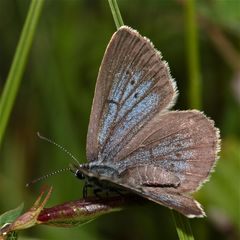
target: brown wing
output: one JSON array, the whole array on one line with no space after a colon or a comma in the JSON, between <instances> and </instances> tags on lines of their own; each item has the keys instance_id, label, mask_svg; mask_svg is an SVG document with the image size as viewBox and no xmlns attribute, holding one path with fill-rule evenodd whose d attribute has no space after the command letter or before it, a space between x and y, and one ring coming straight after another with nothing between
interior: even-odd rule
<instances>
[{"instance_id":1,"label":"brown wing","mask_svg":"<svg viewBox=\"0 0 240 240\"><path fill-rule=\"evenodd\" d=\"M161 60L161 56L154 48L150 41L128 27L124 26L119 29L113 36L107 48L100 68L96 86L89 126L87 140L87 159L90 161L100 161L104 162L111 161L117 161L117 155L125 148L131 140L155 115L171 106L176 94L175 86L170 76L169 70L166 62Z\"/></svg>"},{"instance_id":2,"label":"brown wing","mask_svg":"<svg viewBox=\"0 0 240 240\"><path fill-rule=\"evenodd\" d=\"M148 187L149 188L145 187L140 191L137 193L142 196L143 196L148 199L162 205L175 210L190 218L199 217L204 217L205 213L200 204L190 196L185 195L173 189L158 188Z\"/></svg>"},{"instance_id":3,"label":"brown wing","mask_svg":"<svg viewBox=\"0 0 240 240\"><path fill-rule=\"evenodd\" d=\"M165 114L159 117L158 122L152 121L148 124L153 124L152 132L144 135L144 130L138 134L142 140L139 146L128 155L119 161L120 164L116 165L118 170L121 174L119 180L126 184L134 186L141 186L148 180L155 179L155 186L158 181L159 185L164 184L163 177L166 179L174 179L173 176L180 180L180 184L176 188L178 192L185 193L194 192L203 182L207 180L210 173L217 159L217 153L219 149L219 132L214 126L212 121L210 120L200 112L196 111L173 111ZM145 166L144 173L140 173L139 166ZM128 177L135 178L135 181L132 185ZM173 180L173 185L176 185ZM163 169L164 171L156 169Z\"/></svg>"}]
</instances>

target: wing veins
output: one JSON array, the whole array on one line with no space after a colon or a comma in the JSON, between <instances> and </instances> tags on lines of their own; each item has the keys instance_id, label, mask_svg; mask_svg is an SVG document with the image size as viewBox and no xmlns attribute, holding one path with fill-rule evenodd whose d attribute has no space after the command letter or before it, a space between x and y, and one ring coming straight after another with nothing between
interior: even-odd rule
<instances>
[{"instance_id":1,"label":"wing veins","mask_svg":"<svg viewBox=\"0 0 240 240\"><path fill-rule=\"evenodd\" d=\"M112 129L115 125L115 123L114 123L117 117L117 113L119 112L119 105L117 105L117 110L115 114L112 122L109 127L110 130L109 133L106 138L103 145L105 145L107 141L108 140L110 135L111 135ZM146 42L144 42L139 50L135 55L130 65L131 66L136 58L137 55L141 54L142 49L143 49L146 44ZM131 76L129 76L129 78L123 86L123 90L120 97L121 98L123 97L124 91L125 90L128 83L131 78ZM139 38L132 38L131 43L132 44L134 44L139 41ZM118 77L121 78L122 78L123 74L127 71L122 71L120 76ZM116 86L114 93L113 91L112 95L116 94L116 92L118 88ZM105 110L105 108L103 108L101 112L101 116L102 116ZM127 55L125 55L123 63L124 62L126 61ZM118 87L121 83L121 81L118 81L117 83ZM136 47L134 48L132 48L130 53L132 53ZM117 63L118 63L119 63L119 59L123 57L119 57ZM104 106L106 106L106 102L105 101ZM122 42L124 42L123 40ZM122 52L124 52L123 50Z\"/></svg>"},{"instance_id":2,"label":"wing veins","mask_svg":"<svg viewBox=\"0 0 240 240\"><path fill-rule=\"evenodd\" d=\"M111 65L110 69L112 69L113 64L115 63L116 66L119 66L119 62L122 57L125 53L125 51L119 51L122 53L115 56L118 56L114 58L117 60L115 62L111 61ZM121 49L125 42L124 39L126 38L122 36L118 41L115 48L115 51L112 52L115 52L119 49ZM132 38L129 44L129 46L133 45L131 44L136 45L134 44L140 40L137 38ZM100 115L101 116L102 116L105 110L105 108L102 108ZM111 76L114 74L110 74L112 75L108 77L108 79L112 79L116 76ZM127 55L124 56L124 61L123 61L124 63L127 57ZM116 89L113 94L113 96L116 92L118 88L116 86ZM131 54L133 50L134 52L134 48L131 48L131 52L130 52ZM106 101L103 105L104 106L106 105ZM118 81L118 86L120 83L120 81ZM126 36L129 33L125 33ZM122 72L121 76L121 78L123 74ZM110 90L111 92L111 89Z\"/></svg>"},{"instance_id":3,"label":"wing veins","mask_svg":"<svg viewBox=\"0 0 240 240\"><path fill-rule=\"evenodd\" d=\"M137 53L134 56L134 57L129 65L130 67L128 68L131 68L134 62L139 55L142 54L142 51L146 45L146 42L144 42L141 46ZM132 77L130 74L126 82L123 86L123 90L121 94L121 97L119 98L123 99L122 98L124 94L124 90L125 91L129 82ZM124 71L122 71L121 76L122 78L123 74L125 74L128 69ZM115 94L117 90L117 89L116 87ZM133 48L131 52L134 50ZM121 104L121 100L120 101ZM119 82L120 84L120 81Z\"/></svg>"},{"instance_id":4,"label":"wing veins","mask_svg":"<svg viewBox=\"0 0 240 240\"><path fill-rule=\"evenodd\" d=\"M148 90L146 94L141 97L133 106L131 106L133 107L126 111L126 112L118 121L114 123L114 122L116 118L116 114L115 116L108 135L104 142L103 146L106 146L106 143L109 139L112 134L115 130L118 125L121 124L132 110L135 107L150 94L155 87L155 85L158 83L154 83L156 84L154 85ZM133 128L137 125L139 124L139 122L135 124ZM102 148L102 152L104 149L106 148ZM119 106L116 107L119 108ZM130 118L133 119L133 118L134 117ZM119 109L118 110L119 112ZM139 130L140 132L140 129Z\"/></svg>"},{"instance_id":5,"label":"wing veins","mask_svg":"<svg viewBox=\"0 0 240 240\"><path fill-rule=\"evenodd\" d=\"M162 140L166 138L176 134L183 130L185 130L188 128L186 127L182 129L180 129L177 131L167 135L158 139L154 140L152 140L152 141L148 143L143 145L144 144L141 144L130 152L129 154L124 157L126 158L128 157L140 148L143 148L155 142L159 142L157 141ZM159 128L144 139L143 142L151 136L161 129L163 128L161 127ZM185 138L175 141L173 142L175 143L189 138ZM162 146L167 146L167 144L166 144Z\"/></svg>"},{"instance_id":6,"label":"wing veins","mask_svg":"<svg viewBox=\"0 0 240 240\"><path fill-rule=\"evenodd\" d=\"M112 128L110 132L113 132L116 128L117 124L116 124L113 129ZM145 115L144 118L141 119L141 121L142 121L148 117L148 115ZM105 149L106 145L107 144L102 145L105 146L105 147L102 148L102 152L104 152ZM139 122L138 122L131 128L133 128L139 124ZM118 121L121 122L125 119L122 118ZM134 117L135 116L131 117L129 121L131 121ZM116 151L115 155L111 156L113 157L116 156L117 152ZM143 98L147 97L148 96L144 96ZM112 134L109 134L108 137L109 139L109 136ZM107 156L103 159L105 160ZM128 116L126 114L126 116L124 118ZM140 130L142 127L138 130L140 131ZM130 128L130 130L128 132L132 130ZM135 106L137 103L134 105Z\"/></svg>"},{"instance_id":7,"label":"wing veins","mask_svg":"<svg viewBox=\"0 0 240 240\"><path fill-rule=\"evenodd\" d=\"M120 107L121 106L117 105L117 110L114 116L114 118L109 128L110 130L107 137L106 138L104 142L103 146L107 144L106 143L111 135L111 133L115 130L117 125L121 124L121 123L127 116L135 106L141 102L144 98L148 96L148 95L154 88L159 81L159 80L151 87L150 87L146 94L141 97L127 112L116 122L115 121L117 117L118 112L120 111ZM137 84L131 92L131 93L135 91L133 90L137 90L135 89L140 86L141 83L145 81L145 79L144 79L140 81L138 85ZM152 79L153 78L163 69L161 67L159 70L152 75ZM144 66L148 63L155 54L152 54L151 56L145 64ZM126 99L125 99L123 103L125 103L129 98L131 95L130 93ZM126 83L124 86L126 90L127 85L129 81L126 81ZM122 91L121 97L121 99L125 91ZM169 83L167 82L162 85L163 86L164 86ZM145 44L141 46L144 47ZM129 79L130 81L131 77L131 75ZM103 147L102 151L104 149Z\"/></svg>"},{"instance_id":8,"label":"wing veins","mask_svg":"<svg viewBox=\"0 0 240 240\"><path fill-rule=\"evenodd\" d=\"M131 46L131 44L135 45L136 43L134 43L139 41L139 39L137 38L132 38L132 39L129 45ZM118 66L122 66L122 68L123 68L122 64L119 64L119 59L123 58L122 57L122 56L125 52L126 51L121 51L123 52L121 56L121 57L119 57L116 65ZM126 72L127 71L122 71L120 77L119 75L119 79L123 77L123 76ZM124 57L123 61L121 62L127 62L126 60L128 57L127 53ZM131 54L135 49L137 47L135 46L135 48L131 48L131 50L129 54L130 56ZM135 60L136 56L139 52L138 51L134 57L133 61L131 62L131 66L132 64L132 63ZM128 82L127 80L125 85L123 85L123 90L127 87L126 86ZM113 94L113 95L117 93L115 92L119 89L118 88L117 86ZM121 81L118 81L117 85L119 86L120 83L121 85ZM141 46L144 47L145 43ZM131 77L130 75L129 80ZM121 91L123 92L125 91L123 91ZM121 95L123 95L122 93ZM140 50L141 52L141 49Z\"/></svg>"},{"instance_id":9,"label":"wing veins","mask_svg":"<svg viewBox=\"0 0 240 240\"><path fill-rule=\"evenodd\" d=\"M142 80L137 84L139 85L134 86L134 87L130 92L127 97L123 100L122 104L123 104L130 98L133 93L142 83L146 81L147 76L151 74L149 73L152 71L148 71L145 75L142 76ZM155 55L154 52L145 64L144 64L142 68L144 68ZM157 71L159 72L153 73L155 74L149 77L150 79L150 77L154 79L154 78L157 74L161 72L162 68L161 68ZM153 88L157 83L158 81L152 86Z\"/></svg>"}]
</instances>

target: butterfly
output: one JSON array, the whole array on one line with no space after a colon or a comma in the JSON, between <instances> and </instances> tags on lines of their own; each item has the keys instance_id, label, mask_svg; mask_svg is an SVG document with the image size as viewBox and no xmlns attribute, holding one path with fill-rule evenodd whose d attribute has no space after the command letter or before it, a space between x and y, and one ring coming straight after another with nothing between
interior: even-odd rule
<instances>
[{"instance_id":1,"label":"butterfly","mask_svg":"<svg viewBox=\"0 0 240 240\"><path fill-rule=\"evenodd\" d=\"M86 151L88 163L75 165L75 175L80 179L85 178L96 185L103 186L111 186L128 191L179 212L188 217L201 217L206 216L201 206L190 194L198 190L208 178L216 162L219 149L219 130L214 127L214 122L197 110L177 111L169 111L175 102L177 94L176 85L170 74L167 62L163 60L161 54L154 47L150 41L128 26L121 26L113 35L108 45L101 64L97 80L88 130Z\"/></svg>"}]
</instances>

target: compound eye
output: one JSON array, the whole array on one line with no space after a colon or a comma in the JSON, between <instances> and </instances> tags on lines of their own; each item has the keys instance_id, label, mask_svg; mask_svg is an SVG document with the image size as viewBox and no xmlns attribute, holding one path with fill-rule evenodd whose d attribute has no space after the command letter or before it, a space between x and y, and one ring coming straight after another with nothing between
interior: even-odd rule
<instances>
[{"instance_id":1,"label":"compound eye","mask_svg":"<svg viewBox=\"0 0 240 240\"><path fill-rule=\"evenodd\" d=\"M81 172L78 170L77 170L75 174L77 178L81 180L85 179L85 175Z\"/></svg>"}]
</instances>

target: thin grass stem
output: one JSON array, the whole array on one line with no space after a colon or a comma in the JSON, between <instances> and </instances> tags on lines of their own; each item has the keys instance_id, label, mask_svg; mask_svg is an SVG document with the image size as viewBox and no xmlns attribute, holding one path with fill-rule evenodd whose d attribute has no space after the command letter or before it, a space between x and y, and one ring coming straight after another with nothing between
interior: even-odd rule
<instances>
[{"instance_id":1,"label":"thin grass stem","mask_svg":"<svg viewBox=\"0 0 240 240\"><path fill-rule=\"evenodd\" d=\"M108 0L109 4L114 20L115 24L117 29L124 25L121 15L117 2L117 0Z\"/></svg>"},{"instance_id":2,"label":"thin grass stem","mask_svg":"<svg viewBox=\"0 0 240 240\"><path fill-rule=\"evenodd\" d=\"M172 214L174 221L178 236L180 240L194 240L194 238L191 227L189 220L181 214L174 211L172 211Z\"/></svg>"},{"instance_id":3,"label":"thin grass stem","mask_svg":"<svg viewBox=\"0 0 240 240\"><path fill-rule=\"evenodd\" d=\"M201 85L201 79L199 59L198 32L197 24L196 7L195 8L196 1L194 0L186 0L185 4L184 5L185 16L186 28L186 37L187 59L188 70L189 82L189 104L191 108L201 109L202 108L201 97L202 86Z\"/></svg>"}]
</instances>

